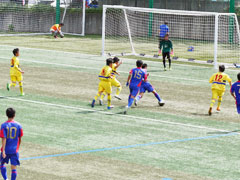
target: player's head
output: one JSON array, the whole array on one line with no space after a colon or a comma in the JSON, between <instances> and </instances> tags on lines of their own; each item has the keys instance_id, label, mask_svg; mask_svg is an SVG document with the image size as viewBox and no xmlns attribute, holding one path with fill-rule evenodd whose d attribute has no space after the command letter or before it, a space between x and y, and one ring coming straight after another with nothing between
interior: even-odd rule
<instances>
[{"instance_id":1,"label":"player's head","mask_svg":"<svg viewBox=\"0 0 240 180\"><path fill-rule=\"evenodd\" d=\"M64 26L64 23L60 23L59 25L60 27Z\"/></svg>"},{"instance_id":2,"label":"player's head","mask_svg":"<svg viewBox=\"0 0 240 180\"><path fill-rule=\"evenodd\" d=\"M137 60L136 62L136 66L140 68L142 67L143 63L143 61L141 60Z\"/></svg>"},{"instance_id":3,"label":"player's head","mask_svg":"<svg viewBox=\"0 0 240 180\"><path fill-rule=\"evenodd\" d=\"M19 56L19 48L15 48L13 51L14 56Z\"/></svg>"},{"instance_id":4,"label":"player's head","mask_svg":"<svg viewBox=\"0 0 240 180\"><path fill-rule=\"evenodd\" d=\"M240 80L240 74L239 72L237 76L238 80L239 82Z\"/></svg>"},{"instance_id":5,"label":"player's head","mask_svg":"<svg viewBox=\"0 0 240 180\"><path fill-rule=\"evenodd\" d=\"M117 57L114 57L113 59L113 63L117 63L121 60Z\"/></svg>"},{"instance_id":6,"label":"player's head","mask_svg":"<svg viewBox=\"0 0 240 180\"><path fill-rule=\"evenodd\" d=\"M224 72L225 70L225 66L224 65L220 65L219 68L219 72Z\"/></svg>"},{"instance_id":7,"label":"player's head","mask_svg":"<svg viewBox=\"0 0 240 180\"><path fill-rule=\"evenodd\" d=\"M106 61L106 65L110 66L111 68L113 61L113 59L112 58L108 58Z\"/></svg>"},{"instance_id":8,"label":"player's head","mask_svg":"<svg viewBox=\"0 0 240 180\"><path fill-rule=\"evenodd\" d=\"M147 69L147 64L145 62L142 66L142 69Z\"/></svg>"},{"instance_id":9,"label":"player's head","mask_svg":"<svg viewBox=\"0 0 240 180\"><path fill-rule=\"evenodd\" d=\"M9 118L14 118L15 117L15 113L16 113L15 109L11 108L8 108L6 111L6 116Z\"/></svg>"},{"instance_id":10,"label":"player's head","mask_svg":"<svg viewBox=\"0 0 240 180\"><path fill-rule=\"evenodd\" d=\"M168 25L168 22L166 21L163 22L165 23L163 24Z\"/></svg>"},{"instance_id":11,"label":"player's head","mask_svg":"<svg viewBox=\"0 0 240 180\"><path fill-rule=\"evenodd\" d=\"M167 33L164 37L165 40L168 40L169 39L169 35Z\"/></svg>"}]
</instances>

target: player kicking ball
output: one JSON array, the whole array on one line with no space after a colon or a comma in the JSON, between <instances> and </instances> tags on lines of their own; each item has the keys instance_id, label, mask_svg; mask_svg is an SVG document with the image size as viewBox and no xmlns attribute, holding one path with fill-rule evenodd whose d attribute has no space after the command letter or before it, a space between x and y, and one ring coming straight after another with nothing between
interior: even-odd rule
<instances>
[{"instance_id":1,"label":"player kicking ball","mask_svg":"<svg viewBox=\"0 0 240 180\"><path fill-rule=\"evenodd\" d=\"M116 79L116 75L120 75L117 71L118 68L122 63L118 57L114 57L113 60L112 71L111 76L112 74L112 79L110 79L111 83L111 86L117 87L116 95L114 97L119 100L121 100L120 96L119 96L121 92L122 88L121 83ZM99 101L99 104L102 105L103 105L103 100L106 94L106 92L103 92Z\"/></svg>"},{"instance_id":2,"label":"player kicking ball","mask_svg":"<svg viewBox=\"0 0 240 180\"><path fill-rule=\"evenodd\" d=\"M21 126L18 122L14 121L15 114L15 110L13 108L9 108L6 110L6 114L8 118L6 122L1 125L0 137L2 138L1 158L1 173L4 180L7 180L7 170L5 164L8 164L10 159L12 172L11 175L11 180L16 180L17 174L17 166L20 166L19 155L18 151L21 143L21 139L23 135L23 131Z\"/></svg>"},{"instance_id":3,"label":"player kicking ball","mask_svg":"<svg viewBox=\"0 0 240 180\"><path fill-rule=\"evenodd\" d=\"M130 94L128 100L128 105L126 107L125 111L122 113L127 114L128 109L131 108L132 104L133 104L134 100L138 93L140 89L142 82L142 81L146 81L147 77L147 75L142 69L143 61L141 60L137 60L136 63L137 68L132 69L129 74L127 81L126 86L129 86L130 92Z\"/></svg>"},{"instance_id":4,"label":"player kicking ball","mask_svg":"<svg viewBox=\"0 0 240 180\"><path fill-rule=\"evenodd\" d=\"M99 77L100 82L99 83L98 93L94 98L91 105L93 108L95 105L95 103L99 97L100 97L103 92L106 92L108 97L108 104L107 109L111 110L110 109L114 106L111 106L111 98L112 88L111 84L112 74L111 76L112 70L112 66L113 62L112 58L110 58L106 60L106 66L103 67L100 72Z\"/></svg>"},{"instance_id":5,"label":"player kicking ball","mask_svg":"<svg viewBox=\"0 0 240 180\"><path fill-rule=\"evenodd\" d=\"M236 101L236 105L238 114L240 114L240 74L239 72L237 76L238 80L238 81L233 84L230 91L231 93L231 94Z\"/></svg>"},{"instance_id":6,"label":"player kicking ball","mask_svg":"<svg viewBox=\"0 0 240 180\"><path fill-rule=\"evenodd\" d=\"M20 53L18 48L17 48L13 50L14 57L11 59L10 66L11 64L10 70L11 84L7 83L7 89L9 92L11 87L15 87L16 86L16 82L18 82L20 90L21 96L24 96L23 87L23 78L22 74L24 74L24 71L21 70L19 61L18 57L20 56Z\"/></svg>"},{"instance_id":7,"label":"player kicking ball","mask_svg":"<svg viewBox=\"0 0 240 180\"><path fill-rule=\"evenodd\" d=\"M137 104L143 96L146 91L150 92L148 93L152 92L157 99L158 100L158 104L161 106L164 106L165 103L164 100L161 99L159 95L153 87L147 80L146 78L146 81L143 81L140 88L140 94L135 98L135 102L134 103L136 107L137 105ZM142 67L142 69L145 73L145 75L146 73L148 78L149 74L147 72L147 64L143 64Z\"/></svg>"},{"instance_id":8,"label":"player kicking ball","mask_svg":"<svg viewBox=\"0 0 240 180\"><path fill-rule=\"evenodd\" d=\"M214 105L216 100L218 99L218 102L217 111L220 111L220 108L223 96L225 92L226 81L227 82L228 80L230 87L231 85L231 79L228 75L224 73L225 69L225 67L224 65L220 65L219 68L219 72L212 75L209 81L212 85L211 90L212 88L212 99L208 113L211 117L212 113L212 109Z\"/></svg>"}]
</instances>

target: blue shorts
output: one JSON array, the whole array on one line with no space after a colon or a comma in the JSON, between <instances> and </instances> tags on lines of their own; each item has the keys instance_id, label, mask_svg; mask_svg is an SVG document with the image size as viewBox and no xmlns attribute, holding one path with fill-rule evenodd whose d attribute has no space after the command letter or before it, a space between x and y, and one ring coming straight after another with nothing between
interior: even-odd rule
<instances>
[{"instance_id":1,"label":"blue shorts","mask_svg":"<svg viewBox=\"0 0 240 180\"><path fill-rule=\"evenodd\" d=\"M146 91L151 92L155 91L154 90L154 89L150 83L144 83L141 85L140 92L141 93L145 93Z\"/></svg>"},{"instance_id":2,"label":"blue shorts","mask_svg":"<svg viewBox=\"0 0 240 180\"><path fill-rule=\"evenodd\" d=\"M11 165L18 166L16 165L20 166L19 155L19 153L11 154L6 154L6 158L3 158L2 156L2 152L1 155L1 162L2 164L7 163L8 164L10 159L11 163Z\"/></svg>"},{"instance_id":3,"label":"blue shorts","mask_svg":"<svg viewBox=\"0 0 240 180\"><path fill-rule=\"evenodd\" d=\"M237 104L237 111L239 115L240 113L240 104Z\"/></svg>"},{"instance_id":4,"label":"blue shorts","mask_svg":"<svg viewBox=\"0 0 240 180\"><path fill-rule=\"evenodd\" d=\"M139 93L140 87L133 86L135 87L129 86L130 91L130 95L136 97L138 93Z\"/></svg>"}]
</instances>

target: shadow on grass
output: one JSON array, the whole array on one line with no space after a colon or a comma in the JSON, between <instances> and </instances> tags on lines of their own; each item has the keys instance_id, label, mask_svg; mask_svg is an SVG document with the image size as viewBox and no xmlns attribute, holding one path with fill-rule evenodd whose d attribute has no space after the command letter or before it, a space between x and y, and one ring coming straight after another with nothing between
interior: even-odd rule
<instances>
[{"instance_id":1,"label":"shadow on grass","mask_svg":"<svg viewBox=\"0 0 240 180\"><path fill-rule=\"evenodd\" d=\"M210 116L206 113L191 113L192 115L197 116Z\"/></svg>"},{"instance_id":2,"label":"shadow on grass","mask_svg":"<svg viewBox=\"0 0 240 180\"><path fill-rule=\"evenodd\" d=\"M240 130L235 130L233 131L221 131L211 132L206 133L208 134L225 134L236 133L240 132Z\"/></svg>"}]
</instances>

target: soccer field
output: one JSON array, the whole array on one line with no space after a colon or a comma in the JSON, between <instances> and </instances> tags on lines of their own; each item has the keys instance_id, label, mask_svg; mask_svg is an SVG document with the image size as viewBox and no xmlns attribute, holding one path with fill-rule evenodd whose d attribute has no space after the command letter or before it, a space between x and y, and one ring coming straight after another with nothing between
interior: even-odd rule
<instances>
[{"instance_id":1,"label":"soccer field","mask_svg":"<svg viewBox=\"0 0 240 180\"><path fill-rule=\"evenodd\" d=\"M97 91L98 85L98 73L105 64L105 59L99 55L101 51L101 39L88 37L74 37L68 36L63 39L53 39L48 36L39 36L37 37L0 37L1 42L0 49L0 118L2 123L6 120L5 111L7 107L14 107L17 112L15 120L22 124L24 132L23 140L20 149L21 165L18 169L18 179L31 180L42 180L49 179L53 180L106 179L138 180L143 179L160 180L167 178L174 180L240 180L240 174L239 169L240 165L239 142L240 121L235 108L235 103L229 92L230 87L228 85L222 104L222 111L218 114L215 110L211 118L207 114L211 98L211 86L208 82L209 78L215 71L212 67L173 63L173 71L163 71L162 63L157 61L147 61L150 75L148 79L166 102L165 106L160 107L152 94L145 94L137 107L133 107L126 116L122 114L127 103L129 91L125 85L129 70L134 67L136 59L123 59L123 63L118 70L120 74L118 78L124 87L121 94L122 100L113 99L112 103L116 107L110 111L106 111L106 105L102 106L97 105L94 109L89 106ZM18 87L8 92L5 87L9 79L9 67L12 51L18 43L20 50L20 60L21 68L25 71L24 78L24 86L25 96L21 98ZM226 69L226 73L235 81L238 71ZM116 89L112 88L114 94Z\"/></svg>"}]
</instances>

